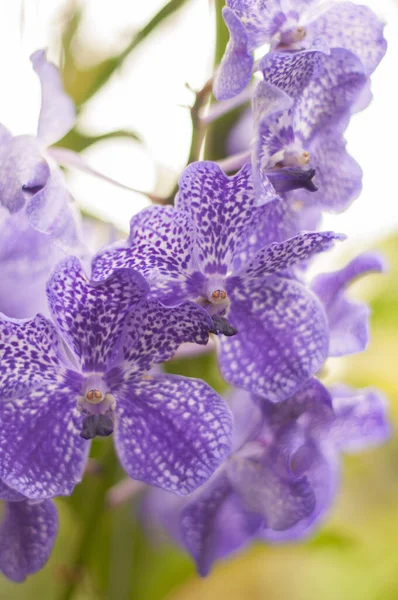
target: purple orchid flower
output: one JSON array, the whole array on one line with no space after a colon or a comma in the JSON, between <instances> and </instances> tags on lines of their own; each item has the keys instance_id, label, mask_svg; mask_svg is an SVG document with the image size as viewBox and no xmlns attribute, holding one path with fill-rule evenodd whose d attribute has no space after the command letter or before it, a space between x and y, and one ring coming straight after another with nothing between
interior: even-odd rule
<instances>
[{"instance_id":1,"label":"purple orchid flower","mask_svg":"<svg viewBox=\"0 0 398 600\"><path fill-rule=\"evenodd\" d=\"M363 351L367 346L369 339L369 308L367 304L346 298L345 290L358 278L366 274L384 272L386 267L385 262L379 255L372 253L364 253L354 259L342 269L329 273L319 275L311 282L311 288L321 301L324 307L328 319L330 335L329 346L329 356L341 356Z\"/></svg>"},{"instance_id":2,"label":"purple orchid flower","mask_svg":"<svg viewBox=\"0 0 398 600\"><path fill-rule=\"evenodd\" d=\"M285 272L295 264L331 247L341 236L331 232L303 233L284 241L267 245L250 254L251 239L262 240L277 234L266 230L269 226L278 228L277 217L273 223L268 223L269 209L266 204L256 208L250 167L246 166L234 177L228 178L216 164L209 162L191 164L182 175L175 208L150 207L132 219L129 238L125 243L104 250L93 260L93 278L100 281L118 268L133 268L142 273L150 284L153 292L164 304L175 305L190 298L205 307L213 317L216 331L230 335L238 331L236 336L220 339L220 366L223 376L228 382L264 395L275 401L288 397L316 372L327 356L328 334L324 313L315 296L302 284ZM270 184L263 188L271 199L276 196ZM226 323L226 316L232 328Z\"/></svg>"},{"instance_id":3,"label":"purple orchid flower","mask_svg":"<svg viewBox=\"0 0 398 600\"><path fill-rule=\"evenodd\" d=\"M227 0L227 5L223 10L223 16L230 33L230 40L214 84L214 94L218 100L228 99L240 93L250 81L254 65L253 51L266 43L271 43L271 48L279 53L293 52L310 48L314 41L322 37L329 48L343 48L357 55L363 65L367 76L372 73L386 52L386 42L383 36L383 25L369 8L348 2L333 2L323 6L317 6L320 0L296 0L263 2L256 0Z\"/></svg>"},{"instance_id":4,"label":"purple orchid flower","mask_svg":"<svg viewBox=\"0 0 398 600\"><path fill-rule=\"evenodd\" d=\"M41 569L49 559L58 529L58 517L56 507L52 500L47 500L31 502L26 500L26 498L0 481L0 498L5 501L4 515L0 527L0 571L8 578L15 582L23 582L25 578Z\"/></svg>"},{"instance_id":5,"label":"purple orchid flower","mask_svg":"<svg viewBox=\"0 0 398 600\"><path fill-rule=\"evenodd\" d=\"M253 405L249 393L236 391L230 399L235 425L233 451L226 461L214 474L208 482L188 497L178 499L161 492L152 492L147 501L149 515L162 523L176 541L188 551L196 563L199 573L203 576L209 572L215 560L228 556L256 539L274 542L291 541L307 535L318 525L329 509L336 495L340 470L340 453L358 451L383 442L390 434L385 401L380 393L372 389L356 390L340 386L330 393L314 378L291 398L278 405L255 396Z\"/></svg>"},{"instance_id":6,"label":"purple orchid flower","mask_svg":"<svg viewBox=\"0 0 398 600\"><path fill-rule=\"evenodd\" d=\"M258 83L253 100L254 134L252 149L252 163L256 181L269 177L272 170L293 167L299 170L308 167L315 169L316 174L314 182L318 190L306 191L304 186L288 196L291 202L303 204L323 210L338 212L345 209L358 195L361 189L362 172L358 164L346 151L343 133L349 121L353 106L360 96L367 81L362 65L355 55L343 49L334 49L329 54L319 51L298 53L291 55L286 54L267 55L267 67L263 70L265 81ZM313 72L312 67L314 53L320 61L320 70ZM294 76L287 77L290 68ZM297 86L302 89L297 95ZM301 57L300 65L296 64ZM290 191L285 187L285 193Z\"/></svg>"},{"instance_id":7,"label":"purple orchid flower","mask_svg":"<svg viewBox=\"0 0 398 600\"><path fill-rule=\"evenodd\" d=\"M194 303L186 302L175 308L166 308L157 301L147 299L148 287L141 275L130 270L119 271L100 284L90 283L76 258L69 258L59 264L48 284L47 293L54 324L40 314L30 321L1 318L0 354L2 367L0 378L0 447L2 455L0 477L9 486L31 499L41 499L70 493L82 476L90 445L88 439L114 434L116 448L122 465L131 477L183 494L189 493L208 478L230 450L231 416L222 399L204 381L169 375L146 375L153 365L170 358L182 342L206 344L212 323L208 314Z\"/></svg>"},{"instance_id":8,"label":"purple orchid flower","mask_svg":"<svg viewBox=\"0 0 398 600\"><path fill-rule=\"evenodd\" d=\"M0 135L0 204L13 214L24 209L31 225L34 229L47 235L63 249L77 251L82 245L78 219L71 198L64 181L62 173L50 155L49 147L64 136L73 127L75 120L75 107L70 97L64 92L59 72L55 66L47 61L44 50L39 50L31 56L33 67L39 77L42 91L42 103L38 125L37 136L22 135L14 137L2 125Z\"/></svg>"},{"instance_id":9,"label":"purple orchid flower","mask_svg":"<svg viewBox=\"0 0 398 600\"><path fill-rule=\"evenodd\" d=\"M316 499L314 510L310 517L299 522L288 531L276 531L266 527L260 535L267 542L285 542L308 537L324 519L331 507L338 491L341 468L341 454L349 454L358 453L384 443L391 436L387 400L379 390L371 388L357 389L342 385L338 385L329 389L334 417L325 423L325 427L314 426L314 421L306 422L307 415L298 416L297 406L292 403L292 414L297 413L296 429L290 432L291 440L302 437L303 443L292 458L292 466L297 473L305 473L312 488ZM271 403L266 404L261 401L263 410L271 417L277 413ZM281 411L280 416L282 425L284 418Z\"/></svg>"}]
</instances>

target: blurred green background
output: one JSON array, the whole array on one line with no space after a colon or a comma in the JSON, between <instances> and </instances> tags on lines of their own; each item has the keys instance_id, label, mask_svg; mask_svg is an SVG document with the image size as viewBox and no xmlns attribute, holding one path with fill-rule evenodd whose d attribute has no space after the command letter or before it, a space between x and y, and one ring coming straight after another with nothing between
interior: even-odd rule
<instances>
[{"instance_id":1,"label":"blurred green background","mask_svg":"<svg viewBox=\"0 0 398 600\"><path fill-rule=\"evenodd\" d=\"M0 600L27 600L35 597L44 600L218 600L221 596L233 600L398 600L398 442L395 436L382 448L344 459L344 470L339 497L328 518L319 532L305 543L273 547L257 544L233 558L219 563L207 580L198 578L188 557L169 543L161 532L145 533L139 518L140 494L115 509L107 506L108 490L123 478L110 440L94 441L90 471L71 497L57 500L60 516L60 531L51 560L41 572L19 586L0 578ZM398 346L398 233L375 245L387 258L389 269L387 275L371 275L351 289L353 296L369 301L372 308L372 341L365 354L332 361L327 366L326 384L338 380L357 387L377 386L390 398L392 423L398 424L397 350ZM89 68L82 68L76 58L82 50L76 40L84 3L68 3L68 15L62 21L62 62L65 85L76 102L80 116L86 104L128 60L133 60L135 51L166 22L189 4L189 0L173 0L159 9L142 27L133 33L118 53L100 59ZM184 374L204 378L220 392L226 387L218 374L214 354L194 359L186 358L173 363L167 368ZM84 133L78 126L59 144L80 151L106 139L123 137L137 144L140 137L133 129L110 131L96 135ZM234 113L213 126L207 139L206 156L214 158L222 157L226 133L238 116ZM221 56L227 39L224 26L218 21L216 60ZM159 174L155 189L159 192L174 186L173 174ZM357 253L376 247L359 242L340 257L342 264ZM193 121L194 137L191 152L195 151L197 132ZM223 2L215 0L218 13Z\"/></svg>"}]
</instances>

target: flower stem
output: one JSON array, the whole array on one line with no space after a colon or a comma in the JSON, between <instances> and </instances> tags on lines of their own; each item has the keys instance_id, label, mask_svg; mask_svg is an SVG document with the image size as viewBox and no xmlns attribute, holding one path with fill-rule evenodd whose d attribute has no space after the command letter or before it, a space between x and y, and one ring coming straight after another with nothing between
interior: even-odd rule
<instances>
[{"instance_id":1,"label":"flower stem","mask_svg":"<svg viewBox=\"0 0 398 600\"><path fill-rule=\"evenodd\" d=\"M106 495L109 489L115 482L118 471L117 467L118 463L113 446L112 440L108 439L99 441L99 448L100 456L96 457L101 466L101 474L96 477L85 477L83 481L76 489L74 494L80 496L77 501L82 517L82 526L79 538L76 545L75 556L68 566L72 576L67 579L64 586L59 595L59 600L72 600L79 585L92 556L92 552L98 540L100 533L100 525L104 516Z\"/></svg>"}]
</instances>

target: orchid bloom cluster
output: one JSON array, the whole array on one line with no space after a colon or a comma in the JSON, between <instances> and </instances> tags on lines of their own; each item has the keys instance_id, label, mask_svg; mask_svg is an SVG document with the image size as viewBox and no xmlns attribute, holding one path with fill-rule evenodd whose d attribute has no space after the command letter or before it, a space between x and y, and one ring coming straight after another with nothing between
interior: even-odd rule
<instances>
[{"instance_id":1,"label":"orchid bloom cluster","mask_svg":"<svg viewBox=\"0 0 398 600\"><path fill-rule=\"evenodd\" d=\"M364 253L339 270L308 280L307 268L313 258L344 240L343 234L318 230L322 211L343 211L358 195L361 188L361 169L345 149L344 132L352 115L370 102L370 76L386 51L381 24L369 9L346 2L318 6L317 0L228 0L223 13L231 38L214 80L214 95L220 102L216 111L229 110L244 93L252 96L249 143L223 162L196 161L182 172L174 206L153 205L132 217L128 239L101 249L92 257L86 249L80 216L69 193L59 163L89 168L79 156L53 145L74 125L75 108L63 89L59 72L40 50L30 57L43 89L37 136L13 136L2 125L0 144L0 267L3 285L0 294L0 497L7 503L0 531L0 571L16 582L44 566L58 530L54 497L71 494L85 473L92 438L112 435L119 460L128 476L154 487L147 496L147 512L166 526L172 537L190 553L202 575L206 575L215 561L258 539L270 544L307 536L322 520L336 497L342 453L359 451L385 440L390 435L386 403L380 391L370 388L355 390L342 385L327 389L318 378L328 358L363 351L368 343L368 307L349 298L346 291L354 279L385 268L377 254ZM161 366L186 342L206 346L211 335L215 339L220 373L233 389L224 399L202 380L163 373ZM253 52L268 43L270 51L255 62Z\"/></svg>"}]
</instances>

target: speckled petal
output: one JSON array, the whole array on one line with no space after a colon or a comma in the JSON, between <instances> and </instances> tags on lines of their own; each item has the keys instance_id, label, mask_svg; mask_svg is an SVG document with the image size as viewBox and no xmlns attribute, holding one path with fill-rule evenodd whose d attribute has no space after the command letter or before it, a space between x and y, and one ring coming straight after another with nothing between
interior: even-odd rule
<instances>
[{"instance_id":1,"label":"speckled petal","mask_svg":"<svg viewBox=\"0 0 398 600\"><path fill-rule=\"evenodd\" d=\"M73 127L76 119L76 110L72 99L64 90L60 73L57 67L53 64L47 61L45 50L37 50L30 58L34 69L40 79L42 95L42 101L38 127L38 138L43 145L49 146L64 137L69 130Z\"/></svg>"},{"instance_id":2,"label":"speckled petal","mask_svg":"<svg viewBox=\"0 0 398 600\"><path fill-rule=\"evenodd\" d=\"M239 254L235 256L232 272L236 273L244 269L245 265L249 263L258 250L274 242L281 242L293 236L297 232L296 225L297 216L292 210L288 202L281 198L277 198L264 206L264 212L263 219L259 219L257 223L253 224L250 236L245 239L241 246Z\"/></svg>"},{"instance_id":3,"label":"speckled petal","mask_svg":"<svg viewBox=\"0 0 398 600\"><path fill-rule=\"evenodd\" d=\"M108 381L112 382L113 387L130 379L135 380L137 372L147 371L156 364L169 360L175 353L182 343L187 342L206 345L209 338L209 331L213 326L213 321L205 309L192 302L186 302L176 307L166 307L156 300L147 300L131 313L126 321L126 326L119 352L114 358L113 366L107 374Z\"/></svg>"},{"instance_id":4,"label":"speckled petal","mask_svg":"<svg viewBox=\"0 0 398 600\"><path fill-rule=\"evenodd\" d=\"M83 380L77 373L70 373L62 380L33 385L32 391L10 397L1 398L1 409L0 448L2 459L0 467L0 476L5 483L28 498L37 499L70 494L74 486L81 480L90 445L80 437L82 416L75 406L81 391Z\"/></svg>"},{"instance_id":5,"label":"speckled petal","mask_svg":"<svg viewBox=\"0 0 398 600\"><path fill-rule=\"evenodd\" d=\"M297 52L273 52L266 54L259 64L259 68L262 72L265 81L276 86L295 99L299 97L312 78L317 78L322 69L324 55L330 52L322 40L316 40L310 49Z\"/></svg>"},{"instance_id":6,"label":"speckled petal","mask_svg":"<svg viewBox=\"0 0 398 600\"><path fill-rule=\"evenodd\" d=\"M318 131L327 126L332 127L335 132L342 132L347 125L355 102L359 99L367 81L367 77L359 60L354 54L342 48L331 49L330 55L322 54L320 60L321 70L315 75L310 78L297 101L294 113L294 130L297 136L304 141L312 138Z\"/></svg>"},{"instance_id":7,"label":"speckled petal","mask_svg":"<svg viewBox=\"0 0 398 600\"><path fill-rule=\"evenodd\" d=\"M227 177L218 165L209 161L205 161L192 164L186 168L179 181L180 190L176 200L176 207L190 215L194 223L199 262L203 271L207 276L215 273L225 275L240 247L250 235L254 224L258 225L259 221L264 218L263 207L256 207L251 174L251 167L247 165L233 177ZM271 197L272 189L268 188L267 192Z\"/></svg>"},{"instance_id":8,"label":"speckled petal","mask_svg":"<svg viewBox=\"0 0 398 600\"><path fill-rule=\"evenodd\" d=\"M14 213L22 209L28 200L31 191L37 191L41 189L45 186L50 175L50 170L48 164L40 154L40 149L37 140L31 136L18 136L8 141L4 150L0 156L0 201L1 205L8 209L10 213Z\"/></svg>"},{"instance_id":9,"label":"speckled petal","mask_svg":"<svg viewBox=\"0 0 398 600\"><path fill-rule=\"evenodd\" d=\"M240 497L247 511L261 515L267 527L278 531L288 529L312 513L315 506L315 496L307 477L283 477L277 472L267 454L263 459L245 459L234 457L228 463L228 475L235 491Z\"/></svg>"},{"instance_id":10,"label":"speckled petal","mask_svg":"<svg viewBox=\"0 0 398 600\"><path fill-rule=\"evenodd\" d=\"M200 576L207 576L215 560L229 554L247 544L259 529L262 523L262 518L245 510L234 493L225 473L221 470L220 474L215 475L209 482L190 497L186 505L181 512L180 522L181 540L195 561Z\"/></svg>"},{"instance_id":11,"label":"speckled petal","mask_svg":"<svg viewBox=\"0 0 398 600\"><path fill-rule=\"evenodd\" d=\"M58 529L58 517L56 507L53 501L47 500L37 503L32 503L25 501L7 503L2 523L0 527L0 571L7 577L15 582L22 582L27 576L36 572L44 566L50 555Z\"/></svg>"},{"instance_id":12,"label":"speckled petal","mask_svg":"<svg viewBox=\"0 0 398 600\"><path fill-rule=\"evenodd\" d=\"M147 280L158 297L165 301L169 300L174 303L184 300L192 296L196 297L194 283L191 276L196 267L194 260L194 238L193 223L188 215L171 207L151 206L132 218L130 225L130 235L126 242L106 249L98 254L93 261L93 279L99 281L109 276L115 269L130 268L138 270Z\"/></svg>"},{"instance_id":13,"label":"speckled petal","mask_svg":"<svg viewBox=\"0 0 398 600\"><path fill-rule=\"evenodd\" d=\"M116 271L110 278L102 282L94 283L89 281L78 259L70 256L58 265L47 285L47 295L53 317L64 337L78 358L84 371L103 371L112 359L124 330L127 316L148 292L148 287L141 275L129 269Z\"/></svg>"},{"instance_id":14,"label":"speckled petal","mask_svg":"<svg viewBox=\"0 0 398 600\"><path fill-rule=\"evenodd\" d=\"M384 262L379 255L371 253L365 253L352 260L346 267L338 271L322 274L316 277L311 284L312 290L320 299L325 309L329 321L330 337L329 356L340 356L362 351L366 348L369 338L369 309L366 304L351 300L345 295L346 289L355 279L368 273L382 272L385 266Z\"/></svg>"},{"instance_id":15,"label":"speckled petal","mask_svg":"<svg viewBox=\"0 0 398 600\"><path fill-rule=\"evenodd\" d=\"M129 476L183 495L189 494L208 479L229 452L231 447L232 420L231 415L224 401L203 381L168 375L160 375L139 380L129 386L118 390L116 411L117 423L115 442L120 460Z\"/></svg>"},{"instance_id":16,"label":"speckled petal","mask_svg":"<svg viewBox=\"0 0 398 600\"><path fill-rule=\"evenodd\" d=\"M389 417L388 404L386 397L379 390L372 388L356 389L342 385L332 387L330 391L333 399L333 407L336 415L336 419L330 433L330 438L343 452L354 453L362 451L380 444L388 440L392 433Z\"/></svg>"},{"instance_id":17,"label":"speckled petal","mask_svg":"<svg viewBox=\"0 0 398 600\"><path fill-rule=\"evenodd\" d=\"M43 382L51 382L57 379L58 372L62 369L62 349L59 335L51 321L40 315L32 319L20 320L8 318L0 314L0 396L2 400L22 396L38 386Z\"/></svg>"},{"instance_id":18,"label":"speckled petal","mask_svg":"<svg viewBox=\"0 0 398 600\"><path fill-rule=\"evenodd\" d=\"M257 278L263 275L279 273L301 261L310 259L318 253L327 251L332 248L336 240L342 240L345 236L331 232L305 232L283 242L276 242L258 251L249 264L241 274L242 277L249 278Z\"/></svg>"},{"instance_id":19,"label":"speckled petal","mask_svg":"<svg viewBox=\"0 0 398 600\"><path fill-rule=\"evenodd\" d=\"M228 99L233 97L240 93L248 84L251 80L254 61L250 51L248 37L244 25L231 9L224 7L222 12L224 20L229 30L230 38L228 45L220 66L216 74L213 89L215 98L220 101Z\"/></svg>"},{"instance_id":20,"label":"speckled petal","mask_svg":"<svg viewBox=\"0 0 398 600\"><path fill-rule=\"evenodd\" d=\"M293 7L289 1L283 0L227 0L227 6L229 6L244 24L249 37L251 47L255 48L270 41L273 36L286 24L288 18L286 13ZM293 19L293 23L297 21L298 15L296 12L297 19Z\"/></svg>"},{"instance_id":21,"label":"speckled petal","mask_svg":"<svg viewBox=\"0 0 398 600\"><path fill-rule=\"evenodd\" d=\"M328 330L326 316L318 299L299 282L275 276L271 276L258 280L248 280L237 282L234 288L229 291L231 302L229 320L238 331L237 335L220 341L220 369L227 382L264 396L274 402L284 400L295 393L323 364L328 354Z\"/></svg>"},{"instance_id":22,"label":"speckled petal","mask_svg":"<svg viewBox=\"0 0 398 600\"><path fill-rule=\"evenodd\" d=\"M328 10L306 27L308 37L325 36L330 47L341 47L350 50L360 58L368 74L373 72L386 52L387 44L383 36L384 25L368 7L350 2L333 2Z\"/></svg>"}]
</instances>

